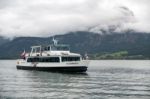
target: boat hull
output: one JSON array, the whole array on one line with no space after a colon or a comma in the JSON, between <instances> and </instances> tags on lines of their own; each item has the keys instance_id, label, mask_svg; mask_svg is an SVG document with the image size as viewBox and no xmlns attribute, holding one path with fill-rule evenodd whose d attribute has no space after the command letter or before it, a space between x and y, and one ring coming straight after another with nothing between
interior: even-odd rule
<instances>
[{"instance_id":1,"label":"boat hull","mask_svg":"<svg viewBox=\"0 0 150 99\"><path fill-rule=\"evenodd\" d=\"M17 69L27 70L31 70L44 71L58 72L86 72L87 70L87 66L81 66L67 67L69 66L63 67L35 67L27 66L23 66L17 65L17 67L16 65Z\"/></svg>"}]
</instances>

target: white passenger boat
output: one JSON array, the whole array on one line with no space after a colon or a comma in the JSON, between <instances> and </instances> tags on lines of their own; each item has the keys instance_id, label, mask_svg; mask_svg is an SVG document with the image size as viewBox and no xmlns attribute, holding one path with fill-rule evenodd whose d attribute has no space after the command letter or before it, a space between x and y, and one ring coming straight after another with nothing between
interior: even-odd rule
<instances>
[{"instance_id":1,"label":"white passenger boat","mask_svg":"<svg viewBox=\"0 0 150 99\"><path fill-rule=\"evenodd\" d=\"M84 60L80 54L75 53L71 53L68 45L61 44L57 44L57 40L53 39L54 44L52 44L45 46L39 45L41 46L32 46L31 48L31 52L29 53L25 53L25 51L22 55L24 59L22 59L18 60L17 65L17 69L30 70L50 71L59 72L86 72L88 67L89 61L90 60Z\"/></svg>"}]
</instances>

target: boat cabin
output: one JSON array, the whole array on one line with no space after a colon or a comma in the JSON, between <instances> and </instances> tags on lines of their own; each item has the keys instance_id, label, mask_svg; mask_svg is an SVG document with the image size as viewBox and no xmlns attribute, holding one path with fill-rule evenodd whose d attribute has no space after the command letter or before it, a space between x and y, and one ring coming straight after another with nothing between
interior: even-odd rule
<instances>
[{"instance_id":1,"label":"boat cabin","mask_svg":"<svg viewBox=\"0 0 150 99\"><path fill-rule=\"evenodd\" d=\"M53 63L66 62L80 61L81 59L81 55L79 54L70 53L70 49L68 45L57 45L59 44L55 45L41 46L33 46L31 47L31 51L28 58L27 57L27 62L49 62Z\"/></svg>"}]
</instances>

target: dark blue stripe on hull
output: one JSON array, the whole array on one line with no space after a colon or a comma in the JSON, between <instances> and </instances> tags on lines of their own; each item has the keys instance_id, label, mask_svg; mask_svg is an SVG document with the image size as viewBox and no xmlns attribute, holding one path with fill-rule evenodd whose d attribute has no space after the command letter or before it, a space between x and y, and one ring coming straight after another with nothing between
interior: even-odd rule
<instances>
[{"instance_id":1,"label":"dark blue stripe on hull","mask_svg":"<svg viewBox=\"0 0 150 99\"><path fill-rule=\"evenodd\" d=\"M47 71L60 72L86 72L87 71L87 67L86 66L74 67L36 67L22 66L17 66L17 69L28 70L34 70L43 71Z\"/></svg>"}]
</instances>

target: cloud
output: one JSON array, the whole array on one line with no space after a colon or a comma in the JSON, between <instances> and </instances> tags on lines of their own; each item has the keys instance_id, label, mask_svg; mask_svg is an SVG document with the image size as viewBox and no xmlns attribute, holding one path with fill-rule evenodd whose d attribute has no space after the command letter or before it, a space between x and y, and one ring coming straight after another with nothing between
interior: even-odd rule
<instances>
[{"instance_id":1,"label":"cloud","mask_svg":"<svg viewBox=\"0 0 150 99\"><path fill-rule=\"evenodd\" d=\"M62 34L67 32L76 31L87 31L87 30L101 33L101 30L109 31L111 29L114 31L118 32L130 29L137 31L144 32L150 32L150 10L149 12L150 6L150 1L148 0L94 0L0 0L0 35L8 37L23 36L48 36L58 34Z\"/></svg>"}]
</instances>

